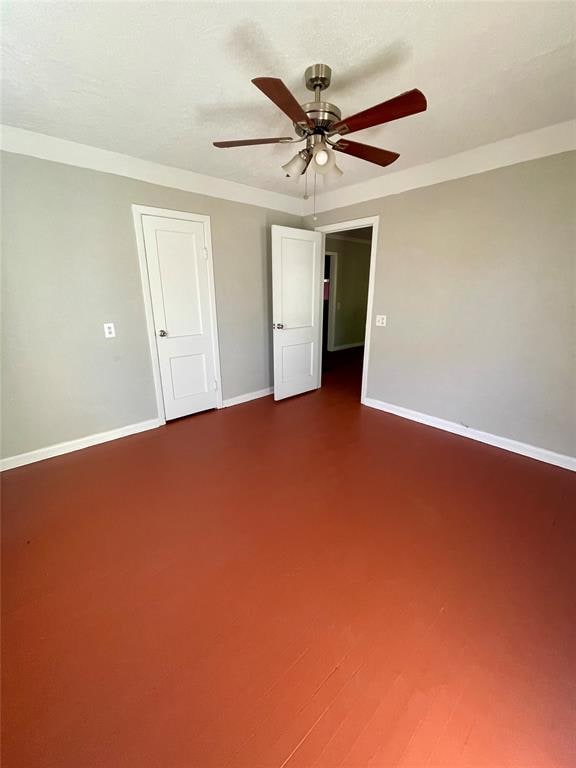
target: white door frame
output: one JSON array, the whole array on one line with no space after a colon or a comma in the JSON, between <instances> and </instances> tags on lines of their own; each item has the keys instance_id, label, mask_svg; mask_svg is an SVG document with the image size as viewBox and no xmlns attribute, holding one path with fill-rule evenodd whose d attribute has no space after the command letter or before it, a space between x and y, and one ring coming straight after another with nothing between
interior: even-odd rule
<instances>
[{"instance_id":1,"label":"white door frame","mask_svg":"<svg viewBox=\"0 0 576 768\"><path fill-rule=\"evenodd\" d=\"M156 336L145 247L142 217L147 215L198 222L203 224L208 267L209 301L213 332L212 340L215 372L217 383L217 408L223 408L217 317L216 307L210 217L205 215L133 204L132 208L139 262L142 289L145 311L147 332L150 350L157 407L158 417L162 422L166 423Z\"/></svg>"},{"instance_id":2,"label":"white door frame","mask_svg":"<svg viewBox=\"0 0 576 768\"><path fill-rule=\"evenodd\" d=\"M327 341L327 351L335 351L334 343L336 312L335 303L337 284L337 269L338 251L329 251L324 248L324 258L330 256L329 296L328 300ZM325 245L325 237L324 242Z\"/></svg>"},{"instance_id":3,"label":"white door frame","mask_svg":"<svg viewBox=\"0 0 576 768\"><path fill-rule=\"evenodd\" d=\"M378 242L379 216L374 216L315 227L315 231L322 232L324 236L323 253L325 249L325 235L329 233L372 227L368 293L364 349L361 394L360 402L366 405L367 389L367 380L369 364L370 345L372 321L373 302L377 249Z\"/></svg>"}]
</instances>

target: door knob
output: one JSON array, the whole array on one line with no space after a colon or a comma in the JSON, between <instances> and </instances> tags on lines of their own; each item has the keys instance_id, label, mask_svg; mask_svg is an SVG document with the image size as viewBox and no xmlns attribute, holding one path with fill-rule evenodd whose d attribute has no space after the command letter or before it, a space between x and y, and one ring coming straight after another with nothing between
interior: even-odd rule
<instances>
[{"instance_id":1,"label":"door knob","mask_svg":"<svg viewBox=\"0 0 576 768\"><path fill-rule=\"evenodd\" d=\"M166 337L168 334L166 330L159 330L158 333L159 336L162 337Z\"/></svg>"},{"instance_id":2,"label":"door knob","mask_svg":"<svg viewBox=\"0 0 576 768\"><path fill-rule=\"evenodd\" d=\"M278 323L277 325L276 323L276 328L279 329L284 329L284 325L282 323Z\"/></svg>"}]
</instances>

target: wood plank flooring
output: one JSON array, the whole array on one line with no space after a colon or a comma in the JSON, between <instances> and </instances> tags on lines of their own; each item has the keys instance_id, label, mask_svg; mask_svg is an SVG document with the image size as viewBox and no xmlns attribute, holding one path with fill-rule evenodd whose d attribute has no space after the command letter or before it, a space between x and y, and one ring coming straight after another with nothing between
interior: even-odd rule
<instances>
[{"instance_id":1,"label":"wood plank flooring","mask_svg":"<svg viewBox=\"0 0 576 768\"><path fill-rule=\"evenodd\" d=\"M177 421L163 428L4 473L3 519L4 763L6 768L572 768L576 760L576 486L573 473L360 406L357 375L333 365L323 390L276 404L270 398Z\"/></svg>"}]
</instances>

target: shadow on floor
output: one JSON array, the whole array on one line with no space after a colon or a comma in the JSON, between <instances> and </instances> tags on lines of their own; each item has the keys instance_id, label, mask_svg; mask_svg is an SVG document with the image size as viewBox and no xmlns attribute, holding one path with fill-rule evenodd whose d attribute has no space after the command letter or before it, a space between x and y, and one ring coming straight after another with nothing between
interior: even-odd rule
<instances>
[{"instance_id":1,"label":"shadow on floor","mask_svg":"<svg viewBox=\"0 0 576 768\"><path fill-rule=\"evenodd\" d=\"M356 347L335 352L323 351L322 368L322 387L328 387L332 389L339 389L348 393L359 401L361 392L362 372L364 351L364 347Z\"/></svg>"}]
</instances>

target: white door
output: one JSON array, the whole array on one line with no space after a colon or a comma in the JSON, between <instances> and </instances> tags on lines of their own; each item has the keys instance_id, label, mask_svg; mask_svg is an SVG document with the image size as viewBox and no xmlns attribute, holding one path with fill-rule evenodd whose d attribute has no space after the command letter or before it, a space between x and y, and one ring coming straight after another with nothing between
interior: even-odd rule
<instances>
[{"instance_id":1,"label":"white door","mask_svg":"<svg viewBox=\"0 0 576 768\"><path fill-rule=\"evenodd\" d=\"M323 268L322 233L273 225L272 230L273 331L274 371L274 399L278 400L320 387L321 357Z\"/></svg>"},{"instance_id":2,"label":"white door","mask_svg":"<svg viewBox=\"0 0 576 768\"><path fill-rule=\"evenodd\" d=\"M166 419L173 419L218 406L218 374L215 318L213 311L213 280L212 269L203 222L160 216L142 215L142 224L164 404Z\"/></svg>"}]
</instances>

